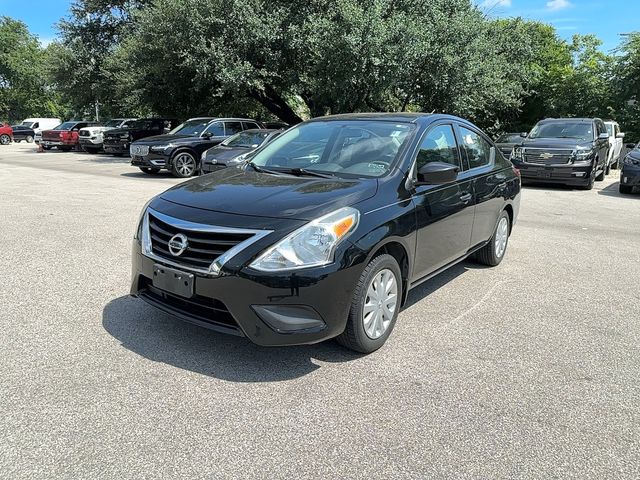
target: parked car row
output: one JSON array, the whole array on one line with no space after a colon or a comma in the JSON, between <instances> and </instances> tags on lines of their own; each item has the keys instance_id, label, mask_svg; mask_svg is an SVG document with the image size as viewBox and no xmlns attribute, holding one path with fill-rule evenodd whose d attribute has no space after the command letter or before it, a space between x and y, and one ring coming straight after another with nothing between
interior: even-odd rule
<instances>
[{"instance_id":1,"label":"parked car row","mask_svg":"<svg viewBox=\"0 0 640 480\"><path fill-rule=\"evenodd\" d=\"M509 133L498 137L496 143L501 152L510 158L513 164L520 169L523 181L536 181L548 183L558 183L592 189L595 181L603 180L612 168L617 169L621 162L624 135L616 121L603 121L598 118L549 118L539 121L529 133Z\"/></svg>"}]
</instances>

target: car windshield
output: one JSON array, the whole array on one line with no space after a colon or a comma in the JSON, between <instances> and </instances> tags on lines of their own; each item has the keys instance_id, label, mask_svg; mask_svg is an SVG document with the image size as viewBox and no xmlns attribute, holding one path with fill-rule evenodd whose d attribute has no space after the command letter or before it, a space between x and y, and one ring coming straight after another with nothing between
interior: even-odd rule
<instances>
[{"instance_id":1,"label":"car windshield","mask_svg":"<svg viewBox=\"0 0 640 480\"><path fill-rule=\"evenodd\" d=\"M209 123L210 123L211 119L195 119L191 120L188 120L169 132L171 134L175 134L193 136L197 136L201 134L205 129Z\"/></svg>"},{"instance_id":2,"label":"car windshield","mask_svg":"<svg viewBox=\"0 0 640 480\"><path fill-rule=\"evenodd\" d=\"M76 122L64 122L54 128L52 129L54 130L71 130L76 124Z\"/></svg>"},{"instance_id":3,"label":"car windshield","mask_svg":"<svg viewBox=\"0 0 640 480\"><path fill-rule=\"evenodd\" d=\"M231 147L235 147L256 148L262 144L269 134L269 132L243 132L232 136L222 142L222 146L223 145Z\"/></svg>"},{"instance_id":4,"label":"car windshield","mask_svg":"<svg viewBox=\"0 0 640 480\"><path fill-rule=\"evenodd\" d=\"M536 125L529 134L529 138L533 139L538 138L572 138L584 140L593 140L594 137L592 123L580 122L554 122L552 123L545 123Z\"/></svg>"},{"instance_id":5,"label":"car windshield","mask_svg":"<svg viewBox=\"0 0 640 480\"><path fill-rule=\"evenodd\" d=\"M498 137L496 141L496 143L517 143L521 141L522 139L521 135L519 133L517 134L504 134Z\"/></svg>"},{"instance_id":6,"label":"car windshield","mask_svg":"<svg viewBox=\"0 0 640 480\"><path fill-rule=\"evenodd\" d=\"M284 133L261 149L250 162L254 165L272 170L305 170L326 173L337 176L350 176L381 177L390 171L403 144L415 127L413 124L384 121L337 121L316 121L302 124Z\"/></svg>"}]
</instances>

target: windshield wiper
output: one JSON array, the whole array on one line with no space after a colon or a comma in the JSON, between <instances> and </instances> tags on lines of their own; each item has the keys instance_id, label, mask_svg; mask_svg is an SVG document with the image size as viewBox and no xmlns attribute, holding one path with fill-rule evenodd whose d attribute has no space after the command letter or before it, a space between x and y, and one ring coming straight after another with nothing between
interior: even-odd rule
<instances>
[{"instance_id":1,"label":"windshield wiper","mask_svg":"<svg viewBox=\"0 0 640 480\"><path fill-rule=\"evenodd\" d=\"M336 175L329 173L325 173L313 170L309 170L302 168L291 168L289 169L282 169L281 171L284 173L289 173L296 176L309 176L321 178L332 178Z\"/></svg>"},{"instance_id":2,"label":"windshield wiper","mask_svg":"<svg viewBox=\"0 0 640 480\"><path fill-rule=\"evenodd\" d=\"M251 162L249 162L245 165L249 166L255 171L259 173L265 173L277 175L283 172L277 171L266 169L255 164Z\"/></svg>"}]
</instances>

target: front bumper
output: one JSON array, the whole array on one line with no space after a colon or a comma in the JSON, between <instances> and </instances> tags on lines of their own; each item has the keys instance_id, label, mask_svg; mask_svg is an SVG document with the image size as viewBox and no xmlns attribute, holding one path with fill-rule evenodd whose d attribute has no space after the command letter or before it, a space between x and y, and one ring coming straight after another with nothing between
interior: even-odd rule
<instances>
[{"instance_id":1,"label":"front bumper","mask_svg":"<svg viewBox=\"0 0 640 480\"><path fill-rule=\"evenodd\" d=\"M593 166L554 165L536 165L512 160L512 162L520 171L523 180L562 184L574 186L581 186L588 185L593 171Z\"/></svg>"},{"instance_id":2,"label":"front bumper","mask_svg":"<svg viewBox=\"0 0 640 480\"><path fill-rule=\"evenodd\" d=\"M102 148L103 144L103 140L102 139L98 139L84 138L81 137L79 140L80 145L82 146L98 148Z\"/></svg>"},{"instance_id":3,"label":"front bumper","mask_svg":"<svg viewBox=\"0 0 640 480\"><path fill-rule=\"evenodd\" d=\"M620 184L622 185L636 187L640 187L640 166L632 166L625 164L622 169L620 175Z\"/></svg>"},{"instance_id":4,"label":"front bumper","mask_svg":"<svg viewBox=\"0 0 640 480\"><path fill-rule=\"evenodd\" d=\"M247 337L256 344L266 346L279 346L317 343L336 336L344 330L355 286L364 266L359 262L344 268L335 263L325 267L280 275L263 273L252 270L244 269L232 274L223 270L219 276L207 276L196 274L194 282L195 295L188 299L161 290L153 286L154 266L160 263L141 254L140 243L133 241L131 294L160 309L181 319L219 332Z\"/></svg>"},{"instance_id":5,"label":"front bumper","mask_svg":"<svg viewBox=\"0 0 640 480\"><path fill-rule=\"evenodd\" d=\"M164 168L168 168L168 159L170 156L150 151L148 155L142 156L135 155L131 157L131 165L139 167Z\"/></svg>"},{"instance_id":6,"label":"front bumper","mask_svg":"<svg viewBox=\"0 0 640 480\"><path fill-rule=\"evenodd\" d=\"M129 154L129 145L128 141L117 142L109 141L105 141L103 144L103 149L105 153L118 154Z\"/></svg>"}]
</instances>

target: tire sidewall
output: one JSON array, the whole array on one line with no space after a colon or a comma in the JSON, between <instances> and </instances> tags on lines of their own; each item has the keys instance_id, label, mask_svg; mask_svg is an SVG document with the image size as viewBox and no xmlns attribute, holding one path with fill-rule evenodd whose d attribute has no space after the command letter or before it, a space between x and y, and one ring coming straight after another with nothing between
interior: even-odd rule
<instances>
[{"instance_id":1,"label":"tire sidewall","mask_svg":"<svg viewBox=\"0 0 640 480\"><path fill-rule=\"evenodd\" d=\"M183 150L176 153L173 158L171 164L171 171L174 176L181 178L189 178L196 175L198 171L199 166L198 161L195 155L188 151ZM177 170L176 165L177 158L181 155L185 155L185 154L190 156L194 160L195 166L193 173L190 175L183 175Z\"/></svg>"},{"instance_id":2,"label":"tire sidewall","mask_svg":"<svg viewBox=\"0 0 640 480\"><path fill-rule=\"evenodd\" d=\"M358 283L352 302L349 321L352 322L354 333L359 344L362 345L365 353L370 353L380 348L386 341L392 332L398 317L401 305L402 293L402 277L400 268L395 258L388 254L384 254L375 257L365 269ZM383 335L376 339L371 339L365 332L363 320L363 311L369 285L377 274L384 269L389 269L395 275L398 288L398 300L395 312L389 326Z\"/></svg>"},{"instance_id":3,"label":"tire sidewall","mask_svg":"<svg viewBox=\"0 0 640 480\"><path fill-rule=\"evenodd\" d=\"M10 139L9 135L3 134L1 135L0 136L0 144L5 145L9 145L7 144L11 143L11 139Z\"/></svg>"},{"instance_id":4,"label":"tire sidewall","mask_svg":"<svg viewBox=\"0 0 640 480\"><path fill-rule=\"evenodd\" d=\"M497 266L503 260L506 254L508 247L511 228L511 223L509 215L506 211L503 210L498 218L493 234L490 241L491 249L492 265ZM506 218L507 224L507 237L505 245L504 250L501 257L497 256L495 240L496 240L497 233L500 223L503 218Z\"/></svg>"}]
</instances>

